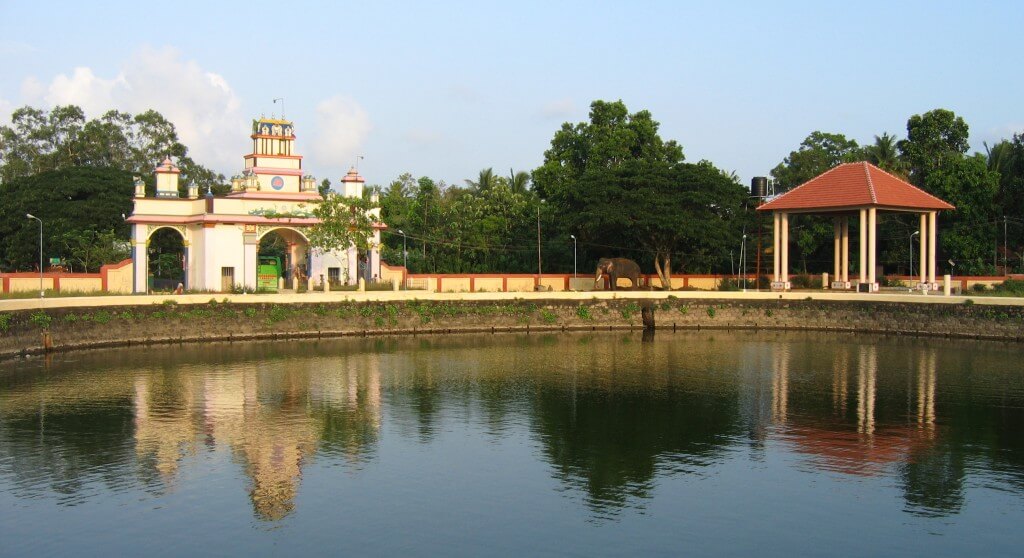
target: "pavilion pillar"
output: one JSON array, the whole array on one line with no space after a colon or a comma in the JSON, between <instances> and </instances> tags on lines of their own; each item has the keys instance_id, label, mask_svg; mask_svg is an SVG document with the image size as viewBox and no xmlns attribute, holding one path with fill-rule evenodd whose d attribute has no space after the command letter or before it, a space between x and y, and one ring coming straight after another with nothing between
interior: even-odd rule
<instances>
[{"instance_id":1,"label":"pavilion pillar","mask_svg":"<svg viewBox=\"0 0 1024 558\"><path fill-rule=\"evenodd\" d=\"M773 282L777 282L780 281L780 226L781 221L779 212L773 212Z\"/></svg>"},{"instance_id":2,"label":"pavilion pillar","mask_svg":"<svg viewBox=\"0 0 1024 558\"><path fill-rule=\"evenodd\" d=\"M834 244L834 250L833 281L841 281L841 267L840 263L841 259L841 230L840 217L834 217L833 222ZM827 284L822 287L828 288Z\"/></svg>"},{"instance_id":3,"label":"pavilion pillar","mask_svg":"<svg viewBox=\"0 0 1024 558\"><path fill-rule=\"evenodd\" d=\"M920 283L923 284L927 282L927 277L928 261L927 257L928 235L928 218L926 213L921 213L920 217L919 248L919 261Z\"/></svg>"},{"instance_id":4,"label":"pavilion pillar","mask_svg":"<svg viewBox=\"0 0 1024 558\"><path fill-rule=\"evenodd\" d=\"M868 209L868 283L873 286L870 288L873 290L876 283L876 249L877 227L877 219L876 208L872 207Z\"/></svg>"},{"instance_id":5,"label":"pavilion pillar","mask_svg":"<svg viewBox=\"0 0 1024 558\"><path fill-rule=\"evenodd\" d=\"M841 279L844 283L849 282L849 274L848 270L849 264L849 229L848 222L849 220L847 216L843 216L841 222L841 253Z\"/></svg>"},{"instance_id":6,"label":"pavilion pillar","mask_svg":"<svg viewBox=\"0 0 1024 558\"><path fill-rule=\"evenodd\" d=\"M788 213L781 213L781 242L782 246L781 261L781 276L780 281L785 283L789 281L788 268L788 263L789 239L788 234L789 226Z\"/></svg>"},{"instance_id":7,"label":"pavilion pillar","mask_svg":"<svg viewBox=\"0 0 1024 558\"><path fill-rule=\"evenodd\" d=\"M859 283L865 283L867 279L866 275L867 259L866 249L867 243L867 211L864 209L859 209L859 216L860 223L859 232L860 241L859 248Z\"/></svg>"},{"instance_id":8,"label":"pavilion pillar","mask_svg":"<svg viewBox=\"0 0 1024 558\"><path fill-rule=\"evenodd\" d=\"M928 262L928 281L931 285L935 283L936 265L936 260L937 212L933 211L928 214Z\"/></svg>"}]
</instances>

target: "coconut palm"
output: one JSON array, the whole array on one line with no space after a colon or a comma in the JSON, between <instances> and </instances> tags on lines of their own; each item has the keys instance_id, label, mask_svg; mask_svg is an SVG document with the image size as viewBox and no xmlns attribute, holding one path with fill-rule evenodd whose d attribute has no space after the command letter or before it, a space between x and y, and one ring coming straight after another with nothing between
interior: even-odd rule
<instances>
[{"instance_id":1,"label":"coconut palm","mask_svg":"<svg viewBox=\"0 0 1024 558\"><path fill-rule=\"evenodd\" d=\"M528 190L530 178L530 174L524 171L515 172L510 168L509 186L513 192L524 193Z\"/></svg>"},{"instance_id":2,"label":"coconut palm","mask_svg":"<svg viewBox=\"0 0 1024 558\"><path fill-rule=\"evenodd\" d=\"M900 159L897 144L896 137L884 132L881 136L876 135L874 144L868 146L864 149L867 160L873 164L893 174L903 177L907 177L907 168L905 162Z\"/></svg>"},{"instance_id":3,"label":"coconut palm","mask_svg":"<svg viewBox=\"0 0 1024 558\"><path fill-rule=\"evenodd\" d=\"M485 191L495 186L498 182L497 177L494 173L492 167L480 170L477 182L466 178L465 182L470 189L476 191Z\"/></svg>"}]
</instances>

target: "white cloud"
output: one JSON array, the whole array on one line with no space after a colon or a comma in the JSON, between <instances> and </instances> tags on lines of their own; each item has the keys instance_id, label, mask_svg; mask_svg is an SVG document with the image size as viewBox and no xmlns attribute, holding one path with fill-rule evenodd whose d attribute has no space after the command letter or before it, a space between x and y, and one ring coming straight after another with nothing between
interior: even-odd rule
<instances>
[{"instance_id":1,"label":"white cloud","mask_svg":"<svg viewBox=\"0 0 1024 558\"><path fill-rule=\"evenodd\" d=\"M96 117L111 109L137 114L152 109L159 112L175 125L181 140L190 150L190 155L198 162L228 175L233 174L241 166L239 140L248 134L247 120L240 112L240 104L236 95L223 77L200 67L195 61L184 61L176 49L144 47L133 54L114 77L106 78L97 76L90 67L77 67L70 75L60 74L44 85L35 78L27 78L22 85L22 95L28 104L52 106L63 104L80 105L90 118Z\"/></svg>"},{"instance_id":2,"label":"white cloud","mask_svg":"<svg viewBox=\"0 0 1024 558\"><path fill-rule=\"evenodd\" d=\"M355 161L355 157L360 154L364 143L372 127L368 113L353 99L339 95L321 101L316 107L316 121L313 152L318 161L317 167L323 172L337 173L346 171Z\"/></svg>"},{"instance_id":3,"label":"white cloud","mask_svg":"<svg viewBox=\"0 0 1024 558\"><path fill-rule=\"evenodd\" d=\"M563 98L547 102L541 109L541 114L544 118L551 119L564 118L572 116L576 110L575 104L571 98Z\"/></svg>"}]
</instances>

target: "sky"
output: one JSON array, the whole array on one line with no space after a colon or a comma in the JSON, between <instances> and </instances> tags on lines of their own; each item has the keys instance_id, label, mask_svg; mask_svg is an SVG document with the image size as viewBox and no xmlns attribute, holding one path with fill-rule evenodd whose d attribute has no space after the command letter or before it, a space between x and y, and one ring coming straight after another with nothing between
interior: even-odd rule
<instances>
[{"instance_id":1,"label":"sky","mask_svg":"<svg viewBox=\"0 0 1024 558\"><path fill-rule=\"evenodd\" d=\"M592 100L622 100L631 112L647 109L660 124L661 137L680 141L689 162L706 159L749 184L750 177L767 174L813 130L842 133L862 144L885 132L904 138L907 118L939 107L953 110L970 124L972 150L1024 131L1024 84L1019 37L1024 24L1024 2L825 2L689 2L435 1L431 2L177 1L158 4L137 1L59 2L0 0L0 123L6 123L15 107L78 104L91 119L112 108L134 114L152 108L170 118L196 161L230 177L241 170L252 118L282 114L294 122L304 170L335 183L355 162L368 183L386 185L403 172L460 185L489 166L499 174L536 168L562 122L585 122Z\"/></svg>"}]
</instances>

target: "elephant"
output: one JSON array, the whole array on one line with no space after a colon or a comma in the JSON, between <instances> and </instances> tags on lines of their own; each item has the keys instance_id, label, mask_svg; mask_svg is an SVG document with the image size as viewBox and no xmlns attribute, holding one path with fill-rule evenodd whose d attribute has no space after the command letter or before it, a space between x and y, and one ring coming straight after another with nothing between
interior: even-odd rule
<instances>
[{"instance_id":1,"label":"elephant","mask_svg":"<svg viewBox=\"0 0 1024 558\"><path fill-rule=\"evenodd\" d=\"M608 275L610 279L610 290L615 291L617 288L617 279L621 277L630 279L634 289L640 286L639 279L640 273L640 269L637 263L632 260L624 258L601 258L598 263L595 279L595 286L599 283L604 275Z\"/></svg>"}]
</instances>

